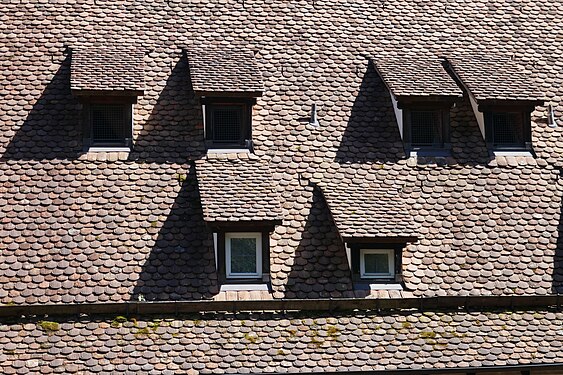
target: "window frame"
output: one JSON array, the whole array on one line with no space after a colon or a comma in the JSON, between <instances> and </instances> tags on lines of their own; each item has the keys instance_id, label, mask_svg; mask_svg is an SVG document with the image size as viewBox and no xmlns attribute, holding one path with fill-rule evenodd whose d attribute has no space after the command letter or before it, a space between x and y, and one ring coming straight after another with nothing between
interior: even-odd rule
<instances>
[{"instance_id":1,"label":"window frame","mask_svg":"<svg viewBox=\"0 0 563 375\"><path fill-rule=\"evenodd\" d=\"M261 278L263 274L262 257L262 232L227 232L224 237L225 245L225 275L226 279L238 279ZM233 273L231 269L232 246L230 240L237 238L252 238L256 239L256 246L255 250L256 258L256 272L252 273Z\"/></svg>"},{"instance_id":2,"label":"window frame","mask_svg":"<svg viewBox=\"0 0 563 375\"><path fill-rule=\"evenodd\" d=\"M246 149L250 148L252 137L252 107L256 102L256 98L221 97L203 97L200 101L203 107L204 121L204 134L206 146L212 149ZM241 118L240 131L240 136L239 140L233 141L226 141L216 140L214 134L214 123L215 111L219 110L226 107L235 107L239 109Z\"/></svg>"},{"instance_id":3,"label":"window frame","mask_svg":"<svg viewBox=\"0 0 563 375\"><path fill-rule=\"evenodd\" d=\"M102 96L98 97L86 97L81 101L83 102L82 113L83 144L86 151L94 149L105 150L113 150L130 149L132 144L133 132L133 120L134 104L136 101L136 97L123 97ZM123 138L114 142L110 141L106 142L102 141L98 141L94 139L94 119L93 113L96 106L114 106L122 108L123 112Z\"/></svg>"},{"instance_id":4,"label":"window frame","mask_svg":"<svg viewBox=\"0 0 563 375\"><path fill-rule=\"evenodd\" d=\"M250 225L231 225L212 227L213 232L216 234L216 243L217 271L218 279L220 284L262 284L269 281L270 271L270 235L274 230L274 225L262 225L259 223L253 223ZM227 278L226 236L229 234L243 234L246 233L256 233L261 235L261 276L233 278Z\"/></svg>"},{"instance_id":5,"label":"window frame","mask_svg":"<svg viewBox=\"0 0 563 375\"><path fill-rule=\"evenodd\" d=\"M365 279L390 279L395 277L395 249L386 249L360 248L360 278ZM369 254L388 254L388 266L390 271L391 272L387 274L367 273L365 269L365 255Z\"/></svg>"},{"instance_id":6,"label":"window frame","mask_svg":"<svg viewBox=\"0 0 563 375\"><path fill-rule=\"evenodd\" d=\"M531 117L529 112L517 107L490 107L483 111L485 126L485 138L488 148L493 151L531 151ZM495 114L515 114L520 117L521 127L520 131L521 133L519 138L523 141L519 143L511 143L501 144L495 143L495 132L493 120Z\"/></svg>"},{"instance_id":7,"label":"window frame","mask_svg":"<svg viewBox=\"0 0 563 375\"><path fill-rule=\"evenodd\" d=\"M399 283L402 279L402 253L407 244L406 242L391 242L387 243L383 242L365 242L348 242L347 246L350 252L351 260L351 264L352 281L362 283L368 282L373 283ZM361 267L361 258L362 250L383 250L392 252L393 264L393 274L389 276L373 277L363 277Z\"/></svg>"},{"instance_id":8,"label":"window frame","mask_svg":"<svg viewBox=\"0 0 563 375\"><path fill-rule=\"evenodd\" d=\"M403 125L404 137L403 135L404 144L407 154L414 152L428 153L430 154L444 152L448 152L451 148L450 109L452 103L448 102L443 104L431 103L414 103L403 106ZM413 112L438 112L439 126L442 141L441 144L423 145L417 144L413 144L412 139L413 132L412 127L412 116Z\"/></svg>"}]
</instances>

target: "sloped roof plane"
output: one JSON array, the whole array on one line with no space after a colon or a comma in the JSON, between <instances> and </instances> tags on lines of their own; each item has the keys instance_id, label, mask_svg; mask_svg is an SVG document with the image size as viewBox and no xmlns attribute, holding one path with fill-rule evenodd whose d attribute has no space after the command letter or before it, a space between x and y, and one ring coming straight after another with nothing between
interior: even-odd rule
<instances>
[{"instance_id":1,"label":"sloped roof plane","mask_svg":"<svg viewBox=\"0 0 563 375\"><path fill-rule=\"evenodd\" d=\"M452 78L448 74L442 65L442 60L436 57L415 55L398 55L400 56L381 57L377 57L372 60L376 67L392 94L398 97L403 96L429 97L434 96L444 96L461 97L463 93Z\"/></svg>"},{"instance_id":2,"label":"sloped roof plane","mask_svg":"<svg viewBox=\"0 0 563 375\"><path fill-rule=\"evenodd\" d=\"M248 48L241 46L203 46L187 49L189 67L192 86L195 92L202 95L212 95L231 94L235 93L256 96L260 96L264 88L262 80L262 76L253 52Z\"/></svg>"},{"instance_id":3,"label":"sloped roof plane","mask_svg":"<svg viewBox=\"0 0 563 375\"><path fill-rule=\"evenodd\" d=\"M537 85L531 77L529 72L525 71L516 61L504 56L478 55L466 55L460 56L447 57L449 64L454 72L460 79L470 92L478 101L485 100L507 100L530 101L544 101L544 96Z\"/></svg>"},{"instance_id":4,"label":"sloped roof plane","mask_svg":"<svg viewBox=\"0 0 563 375\"><path fill-rule=\"evenodd\" d=\"M115 93L124 92L129 92L142 93L145 87L144 78L144 53L139 49L129 46L112 46L110 47L80 47L76 48L72 51L71 76L71 89L75 94L88 93L95 91L111 91Z\"/></svg>"}]
</instances>

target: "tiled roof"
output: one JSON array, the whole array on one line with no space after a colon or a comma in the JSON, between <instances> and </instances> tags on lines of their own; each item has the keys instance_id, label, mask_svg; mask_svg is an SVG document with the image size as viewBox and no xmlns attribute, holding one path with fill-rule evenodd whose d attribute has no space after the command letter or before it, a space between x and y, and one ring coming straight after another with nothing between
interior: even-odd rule
<instances>
[{"instance_id":1,"label":"tiled roof","mask_svg":"<svg viewBox=\"0 0 563 375\"><path fill-rule=\"evenodd\" d=\"M527 312L510 311L477 313L458 312L426 313L413 312L388 314L364 313L337 316L315 315L310 317L292 314L252 314L161 317L84 317L68 321L24 320L20 323L5 323L0 330L0 360L4 374L31 372L52 373L177 373L198 374L217 373L274 373L334 371L342 372L405 369L411 368L424 369L560 363L563 367L563 346L561 342L562 313L546 311Z\"/></svg>"},{"instance_id":2,"label":"tiled roof","mask_svg":"<svg viewBox=\"0 0 563 375\"><path fill-rule=\"evenodd\" d=\"M196 168L204 218L207 222L272 221L282 221L282 211L276 185L268 163L255 159L251 159L244 154L240 157L235 154L225 155L221 158L209 158L197 162Z\"/></svg>"},{"instance_id":3,"label":"tiled roof","mask_svg":"<svg viewBox=\"0 0 563 375\"><path fill-rule=\"evenodd\" d=\"M215 298L218 294L212 236L205 224L197 180L189 162L206 156L201 104L188 86L192 70L180 51L183 45L245 45L254 52L262 74L263 95L253 108L253 142L256 158L267 163L283 210L283 221L271 235L271 272L274 298L303 298L355 296L345 250L324 198L306 182L344 173L338 180L351 181L361 170L398 191L417 227L418 240L403 251L404 281L414 296L481 294L547 294L563 288L563 237L560 226L563 189L558 170L563 164L562 127L548 128L543 107L532 113L532 138L535 157L490 157L469 102L465 97L451 111L451 158L406 159L388 91L379 74L364 56L397 56L403 53L442 56L486 54L512 56L554 107L556 119L563 124L563 61L560 57L558 21L563 17L561 3L498 2L385 2L385 6L370 2L279 2L253 1L246 4L203 2L196 7L185 2L145 2L126 8L117 3L102 9L90 0L80 4L43 2L40 7L30 0L4 3L0 43L0 295L1 303L93 302ZM79 104L70 91L71 60L64 57L65 46L96 45L142 45L145 50L145 95L134 108L134 147L131 153L83 153ZM319 127L307 125L312 102L318 106ZM357 212L359 222L373 220L369 213ZM477 80L492 79L486 72L471 77ZM20 10L33 5L29 13Z\"/></svg>"},{"instance_id":4,"label":"tiled roof","mask_svg":"<svg viewBox=\"0 0 563 375\"><path fill-rule=\"evenodd\" d=\"M441 59L422 55L399 55L401 56L383 57L378 57L374 59L377 70L380 74L392 93L396 96L449 96L462 97L462 91L443 67Z\"/></svg>"},{"instance_id":5,"label":"tiled roof","mask_svg":"<svg viewBox=\"0 0 563 375\"><path fill-rule=\"evenodd\" d=\"M79 47L72 50L71 81L71 89L77 93L84 90L101 91L143 91L145 87L144 78L144 54L141 50L128 46L114 46L110 47Z\"/></svg>"},{"instance_id":6,"label":"tiled roof","mask_svg":"<svg viewBox=\"0 0 563 375\"><path fill-rule=\"evenodd\" d=\"M334 175L330 175L326 181L319 182L339 232L344 238L397 237L416 237L416 226L407 206L405 198L401 191L401 184L394 186L385 181L378 181L375 173L370 169L347 169L343 168Z\"/></svg>"},{"instance_id":7,"label":"tiled roof","mask_svg":"<svg viewBox=\"0 0 563 375\"><path fill-rule=\"evenodd\" d=\"M520 65L515 61L507 57L492 56L484 55L469 55L465 56L449 57L448 60L454 72L477 100L542 100L545 96L539 89L533 80L531 72Z\"/></svg>"},{"instance_id":8,"label":"tiled roof","mask_svg":"<svg viewBox=\"0 0 563 375\"><path fill-rule=\"evenodd\" d=\"M225 46L211 46L206 44L201 46L188 49L188 57L191 81L193 89L196 93L213 93L217 94L226 93L261 93L264 88L262 80L262 75L255 57L254 52L246 47L229 45Z\"/></svg>"}]
</instances>

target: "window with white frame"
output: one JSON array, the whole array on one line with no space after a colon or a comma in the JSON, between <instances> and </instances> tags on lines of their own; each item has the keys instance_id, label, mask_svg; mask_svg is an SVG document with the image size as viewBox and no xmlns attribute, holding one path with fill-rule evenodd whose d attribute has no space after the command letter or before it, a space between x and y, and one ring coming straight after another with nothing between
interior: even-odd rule
<instances>
[{"instance_id":1,"label":"window with white frame","mask_svg":"<svg viewBox=\"0 0 563 375\"><path fill-rule=\"evenodd\" d=\"M235 232L231 233L225 233L225 250L226 278L238 279L251 278L258 278L262 277L262 233L242 233Z\"/></svg>"},{"instance_id":2,"label":"window with white frame","mask_svg":"<svg viewBox=\"0 0 563 375\"><path fill-rule=\"evenodd\" d=\"M101 97L82 97L83 104L82 117L84 145L86 150L101 149L128 149L131 147L133 130L133 107L136 97L118 97L105 96Z\"/></svg>"},{"instance_id":3,"label":"window with white frame","mask_svg":"<svg viewBox=\"0 0 563 375\"><path fill-rule=\"evenodd\" d=\"M395 252L393 249L360 249L360 278L393 278L395 275L395 260L394 262Z\"/></svg>"}]
</instances>

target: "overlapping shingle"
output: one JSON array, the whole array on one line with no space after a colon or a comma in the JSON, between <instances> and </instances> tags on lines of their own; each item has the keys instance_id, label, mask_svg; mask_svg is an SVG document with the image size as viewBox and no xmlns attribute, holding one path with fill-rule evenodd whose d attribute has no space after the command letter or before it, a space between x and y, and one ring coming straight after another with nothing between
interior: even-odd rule
<instances>
[{"instance_id":1,"label":"overlapping shingle","mask_svg":"<svg viewBox=\"0 0 563 375\"><path fill-rule=\"evenodd\" d=\"M204 218L206 222L231 222L254 221L282 221L282 212L275 181L268 163L254 159L234 157L229 159L225 158L210 158L198 162L196 168Z\"/></svg>"},{"instance_id":2,"label":"overlapping shingle","mask_svg":"<svg viewBox=\"0 0 563 375\"><path fill-rule=\"evenodd\" d=\"M539 101L543 100L545 96L539 89L531 76L532 74L515 61L505 56L493 56L485 54L481 55L472 55L448 57L448 60L453 70L474 97L478 100L520 100Z\"/></svg>"},{"instance_id":3,"label":"overlapping shingle","mask_svg":"<svg viewBox=\"0 0 563 375\"><path fill-rule=\"evenodd\" d=\"M212 46L207 44L196 47L188 48L188 57L191 81L193 89L196 93L204 94L239 93L252 93L257 96L261 95L264 88L262 80L262 75L255 57L253 51L246 47L233 45L224 45Z\"/></svg>"},{"instance_id":4,"label":"overlapping shingle","mask_svg":"<svg viewBox=\"0 0 563 375\"><path fill-rule=\"evenodd\" d=\"M142 93L145 88L144 77L144 53L140 50L134 47L128 46L114 46L110 47L78 47L72 50L71 81L71 88L73 92L78 94L85 91L126 91Z\"/></svg>"},{"instance_id":5,"label":"overlapping shingle","mask_svg":"<svg viewBox=\"0 0 563 375\"><path fill-rule=\"evenodd\" d=\"M459 370L469 367L559 364L563 367L563 348L561 341L562 313L541 310L533 313L519 311L471 313L463 312L420 313L414 312L383 314L368 312L340 316L318 315L311 317L293 314L253 314L189 316L121 317L83 317L75 321L24 320L20 323L5 324L0 331L0 358L3 373L151 373L279 373L336 372L408 369L446 369Z\"/></svg>"},{"instance_id":6,"label":"overlapping shingle","mask_svg":"<svg viewBox=\"0 0 563 375\"><path fill-rule=\"evenodd\" d=\"M373 60L379 73L392 93L396 96L415 96L419 97L440 96L445 96L462 97L462 91L455 82L449 75L442 64L442 60L436 57L421 55L401 55L389 57L377 57Z\"/></svg>"},{"instance_id":7,"label":"overlapping shingle","mask_svg":"<svg viewBox=\"0 0 563 375\"><path fill-rule=\"evenodd\" d=\"M304 298L354 296L345 250L323 198L305 182L317 174L328 180L346 165L345 181L365 171L400 193L417 226L418 241L403 251L404 280L413 295L514 294L546 294L563 289L563 256L560 223L562 190L558 169L563 163L562 130L548 127L543 107L532 113L532 144L537 157L490 157L467 97L451 111L451 158L406 159L390 99L384 83L365 56L425 55L446 56L482 54L513 56L554 106L556 119L563 124L563 81L559 22L563 13L560 3L532 4L528 2L385 2L266 2L228 3L144 2L125 7L121 2L102 7L92 1L38 4L25 0L3 4L0 37L0 295L2 303L92 302L214 298L218 292L212 236L204 224L196 180L187 163L206 154L201 106L189 86L189 61L180 55L182 45L247 45L257 56L264 86L263 95L253 108L253 144L256 157L268 160L272 181L277 187L284 217L271 236L271 273L274 298ZM82 155L80 107L70 91L70 60L65 60L65 46L132 44L145 48L145 94L134 108L134 145L132 153L103 153ZM319 127L307 125L312 103L317 104ZM484 80L491 77L481 73L473 76Z\"/></svg>"}]
</instances>

